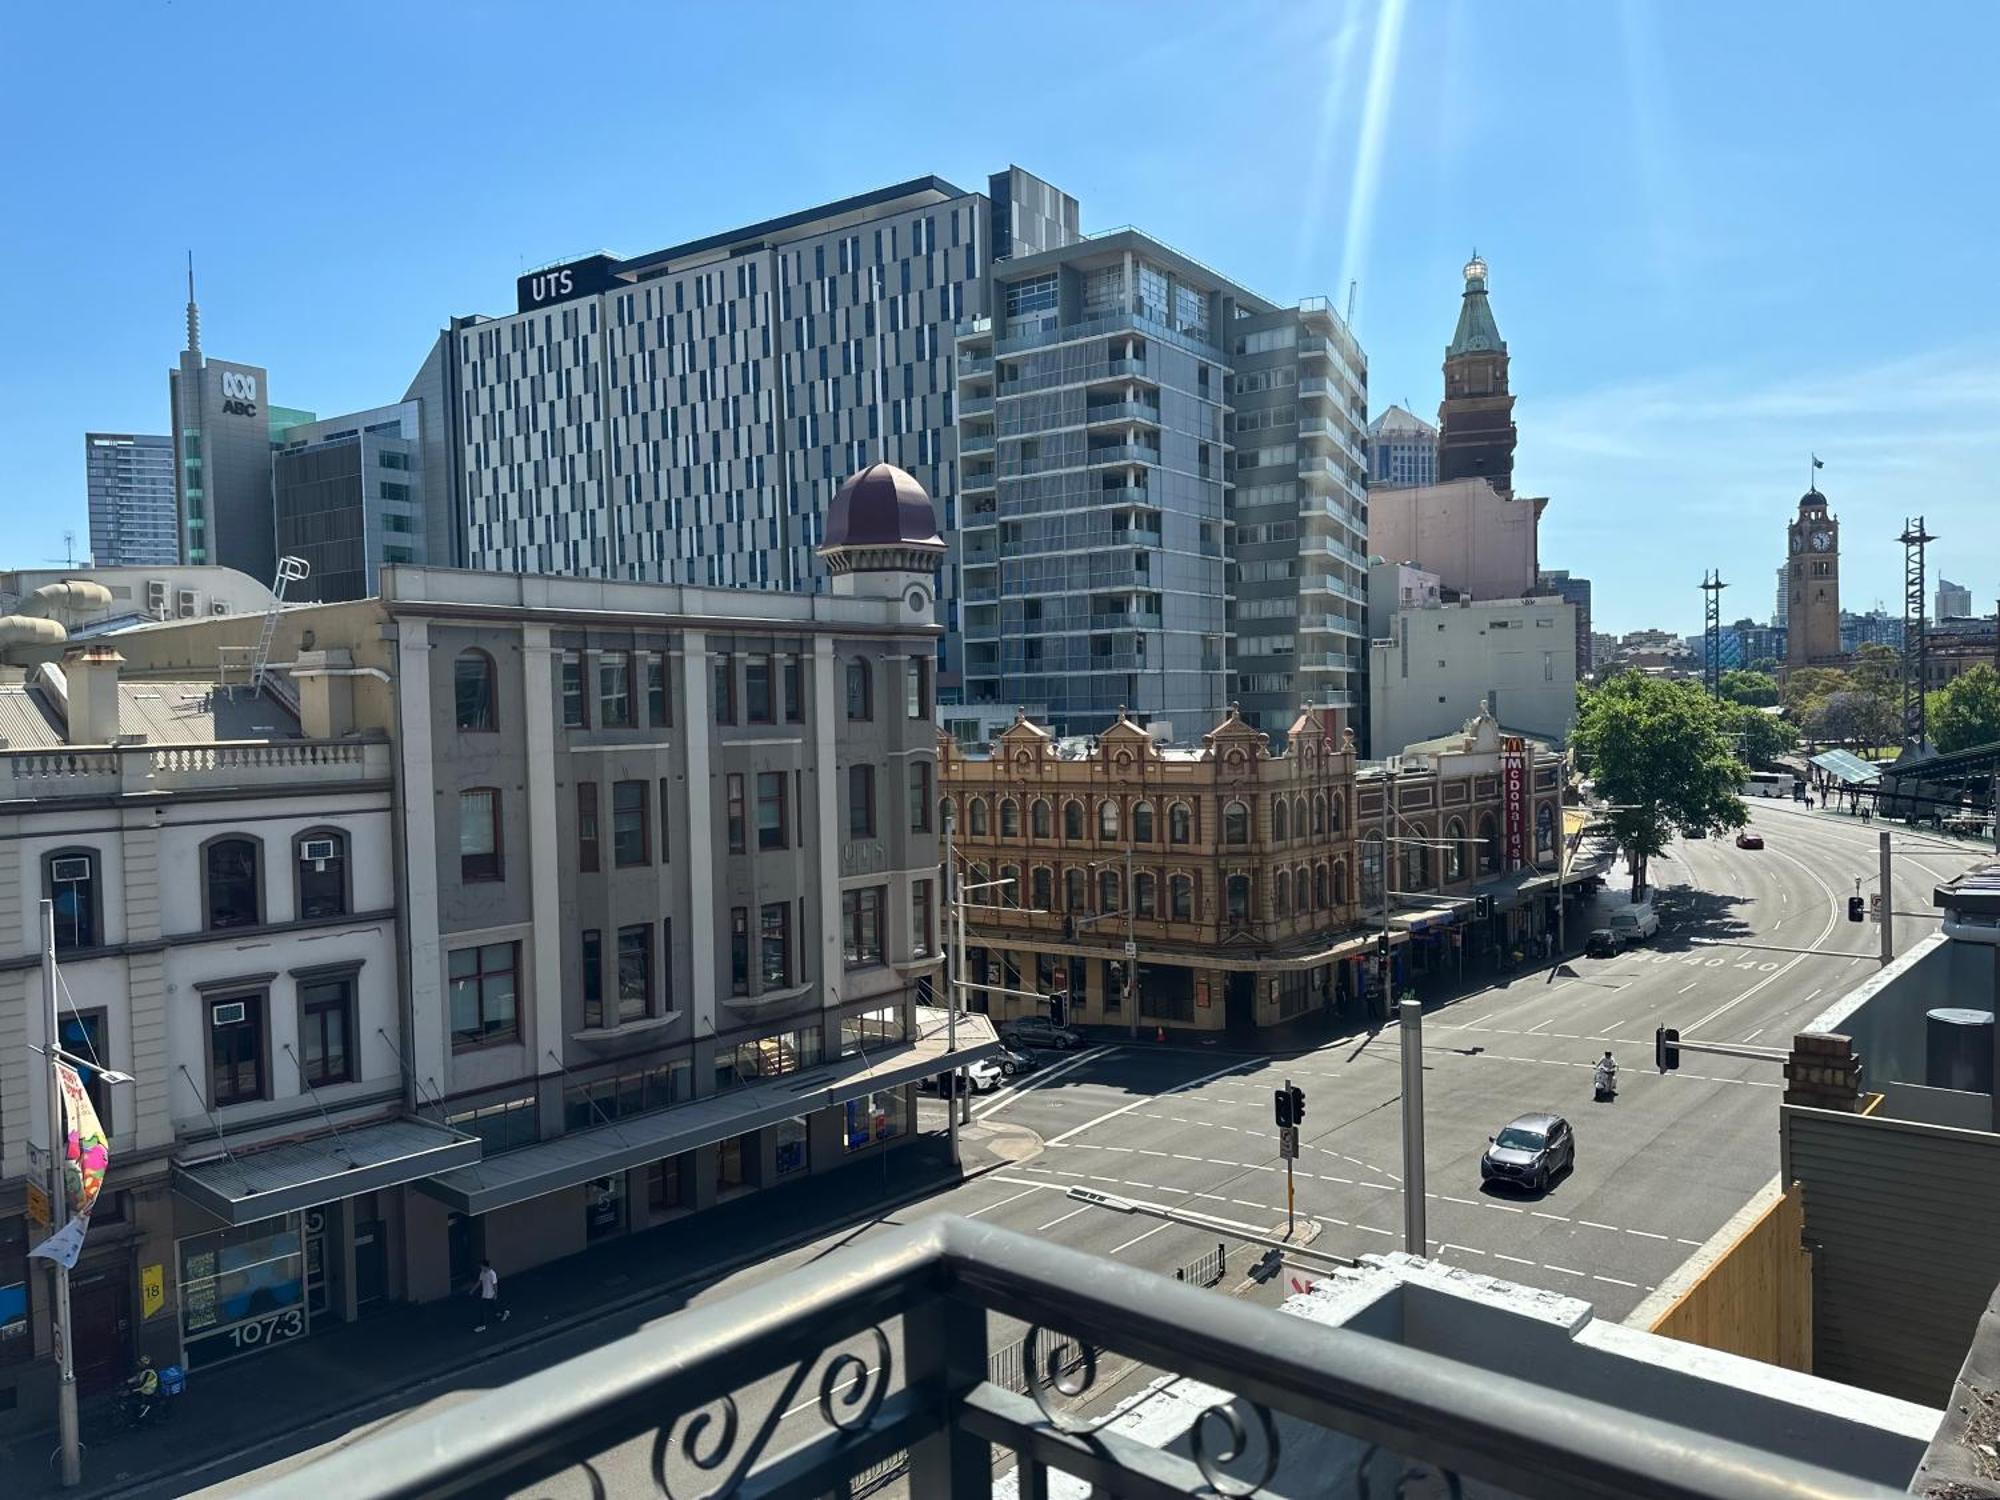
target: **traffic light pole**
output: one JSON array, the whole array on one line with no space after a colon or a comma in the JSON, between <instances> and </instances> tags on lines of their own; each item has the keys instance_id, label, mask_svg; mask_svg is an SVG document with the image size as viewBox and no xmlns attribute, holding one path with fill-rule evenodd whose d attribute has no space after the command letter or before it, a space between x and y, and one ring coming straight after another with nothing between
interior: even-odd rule
<instances>
[{"instance_id":1,"label":"traffic light pole","mask_svg":"<svg viewBox=\"0 0 2000 1500\"><path fill-rule=\"evenodd\" d=\"M1291 1238L1295 1231L1295 1197L1293 1157L1287 1153L1285 1159L1287 1182L1287 1239ZM1292 1086L1291 1081L1287 1077L1284 1086L1289 1097Z\"/></svg>"},{"instance_id":2,"label":"traffic light pole","mask_svg":"<svg viewBox=\"0 0 2000 1500\"><path fill-rule=\"evenodd\" d=\"M1888 828L1879 831L1879 880L1881 896L1880 935L1880 961L1885 967L1894 960L1894 950L1891 873L1891 834Z\"/></svg>"},{"instance_id":3,"label":"traffic light pole","mask_svg":"<svg viewBox=\"0 0 2000 1500\"><path fill-rule=\"evenodd\" d=\"M1399 1007L1402 1077L1402 1125L1405 1250L1421 1258L1428 1258L1426 1216L1424 1118L1422 1083L1422 1005L1416 1000L1404 1000Z\"/></svg>"}]
</instances>

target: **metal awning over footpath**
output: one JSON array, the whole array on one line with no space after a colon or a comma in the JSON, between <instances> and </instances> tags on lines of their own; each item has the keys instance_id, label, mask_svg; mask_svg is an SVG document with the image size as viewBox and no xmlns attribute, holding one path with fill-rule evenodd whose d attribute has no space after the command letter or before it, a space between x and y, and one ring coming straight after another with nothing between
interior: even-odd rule
<instances>
[{"instance_id":1,"label":"metal awning over footpath","mask_svg":"<svg viewBox=\"0 0 2000 1500\"><path fill-rule=\"evenodd\" d=\"M1872 786L1881 779L1881 769L1876 765L1866 761L1848 751L1835 749L1812 756L1809 763L1845 786Z\"/></svg>"},{"instance_id":2,"label":"metal awning over footpath","mask_svg":"<svg viewBox=\"0 0 2000 1500\"><path fill-rule=\"evenodd\" d=\"M233 1227L347 1198L369 1191L406 1184L442 1171L469 1166L479 1160L482 1142L436 1123L403 1117L341 1129L311 1138L213 1155L218 1146L205 1142L201 1159L178 1158L173 1164L172 1190Z\"/></svg>"},{"instance_id":3,"label":"metal awning over footpath","mask_svg":"<svg viewBox=\"0 0 2000 1500\"><path fill-rule=\"evenodd\" d=\"M957 1019L957 1049L947 1049L947 1029L925 1015L916 1040L833 1061L793 1074L551 1139L418 1182L418 1189L462 1214L483 1214L731 1138L744 1133L902 1085L996 1054L999 1040L987 1016L961 1012Z\"/></svg>"}]
</instances>

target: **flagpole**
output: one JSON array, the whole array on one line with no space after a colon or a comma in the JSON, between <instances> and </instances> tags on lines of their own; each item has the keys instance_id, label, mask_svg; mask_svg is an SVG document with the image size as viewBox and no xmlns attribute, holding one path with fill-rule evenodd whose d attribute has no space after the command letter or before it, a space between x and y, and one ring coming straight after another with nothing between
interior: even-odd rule
<instances>
[{"instance_id":1,"label":"flagpole","mask_svg":"<svg viewBox=\"0 0 2000 1500\"><path fill-rule=\"evenodd\" d=\"M53 901L45 899L39 902L43 942L42 981L45 1015L49 1173L50 1233L57 1233L68 1221L62 1105L58 1080L59 1020ZM69 1270L61 1255L50 1257L52 1280L52 1344L59 1371L58 1409L62 1487L75 1488L81 1481L81 1457L70 1304Z\"/></svg>"}]
</instances>

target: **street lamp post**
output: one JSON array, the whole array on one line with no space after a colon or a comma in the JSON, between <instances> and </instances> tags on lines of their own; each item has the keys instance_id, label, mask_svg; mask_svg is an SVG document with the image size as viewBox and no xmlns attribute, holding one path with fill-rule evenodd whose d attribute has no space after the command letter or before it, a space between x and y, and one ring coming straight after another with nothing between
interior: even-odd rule
<instances>
[{"instance_id":1,"label":"street lamp post","mask_svg":"<svg viewBox=\"0 0 2000 1500\"><path fill-rule=\"evenodd\" d=\"M56 1075L59 1029L53 900L39 903L43 941L42 980L45 1019L48 1164L48 1195L51 1235L67 1224L61 1097ZM81 1483L81 1454L70 1303L69 1270L60 1258L51 1258L52 1314L52 1343L59 1376L58 1402L61 1478L63 1488L73 1488Z\"/></svg>"}]
</instances>

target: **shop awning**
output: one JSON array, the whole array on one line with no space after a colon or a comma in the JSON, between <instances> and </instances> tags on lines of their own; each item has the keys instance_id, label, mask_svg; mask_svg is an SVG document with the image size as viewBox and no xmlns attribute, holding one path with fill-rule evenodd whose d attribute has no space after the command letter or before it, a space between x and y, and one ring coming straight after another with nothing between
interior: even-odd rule
<instances>
[{"instance_id":1,"label":"shop awning","mask_svg":"<svg viewBox=\"0 0 2000 1500\"><path fill-rule=\"evenodd\" d=\"M548 1140L417 1182L418 1189L462 1214L486 1213L856 1099L873 1092L900 1086L997 1053L1000 1042L988 1017L966 1012L957 1016L957 1051L948 1051L946 1028L922 1013L918 1039L820 1065L801 1072Z\"/></svg>"},{"instance_id":2,"label":"shop awning","mask_svg":"<svg viewBox=\"0 0 2000 1500\"><path fill-rule=\"evenodd\" d=\"M173 1163L173 1190L228 1224L241 1225L289 1212L337 1201L373 1190L405 1184L441 1171L469 1166L480 1158L481 1141L435 1123L404 1117L345 1128L306 1139ZM204 1153L221 1147L204 1146Z\"/></svg>"}]
</instances>

